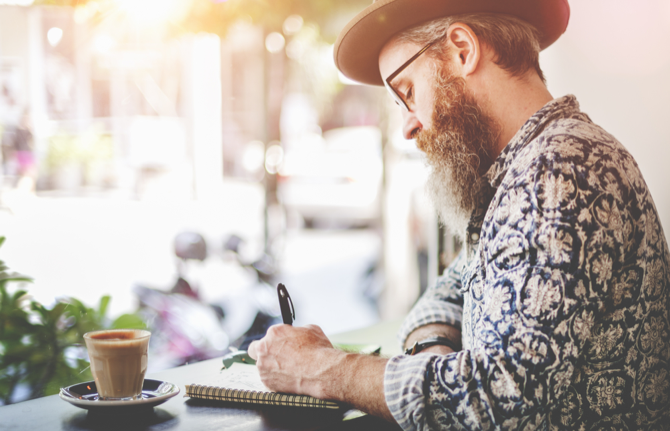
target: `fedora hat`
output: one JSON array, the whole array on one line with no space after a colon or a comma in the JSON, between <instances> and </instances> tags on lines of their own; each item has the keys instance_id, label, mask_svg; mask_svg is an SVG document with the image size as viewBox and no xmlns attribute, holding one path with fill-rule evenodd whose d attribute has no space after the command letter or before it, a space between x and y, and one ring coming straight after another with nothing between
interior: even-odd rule
<instances>
[{"instance_id":1,"label":"fedora hat","mask_svg":"<svg viewBox=\"0 0 670 431\"><path fill-rule=\"evenodd\" d=\"M347 77L362 83L374 85L383 85L378 65L378 59L381 49L392 36L401 31L431 20L452 15L471 13L496 13L513 15L533 25L540 33L540 48L544 49L553 43L566 30L570 12L567 0L377 0L350 21L340 33L334 46L334 58L337 68Z\"/></svg>"}]
</instances>

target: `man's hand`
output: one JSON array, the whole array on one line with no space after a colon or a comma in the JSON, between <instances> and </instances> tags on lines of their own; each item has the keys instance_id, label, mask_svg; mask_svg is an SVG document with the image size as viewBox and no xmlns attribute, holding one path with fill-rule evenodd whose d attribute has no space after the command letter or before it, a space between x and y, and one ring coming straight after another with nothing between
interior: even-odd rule
<instances>
[{"instance_id":1,"label":"man's hand","mask_svg":"<svg viewBox=\"0 0 670 431\"><path fill-rule=\"evenodd\" d=\"M288 325L274 325L269 328L265 337L250 344L248 354L255 359L263 382L267 387L275 391L310 395L319 398L333 397L327 389L327 381L337 378L338 370L338 364L342 361L344 353L335 349L322 331L318 326L310 325L303 327L295 327Z\"/></svg>"},{"instance_id":2,"label":"man's hand","mask_svg":"<svg viewBox=\"0 0 670 431\"><path fill-rule=\"evenodd\" d=\"M275 391L310 395L317 398L341 401L368 413L382 417L390 421L394 420L385 402L383 380L387 359L378 357L348 353L335 349L323 332L318 326L310 325L303 327L296 327L288 325L275 325L269 328L265 337L250 344L248 354L255 359L263 383L270 389Z\"/></svg>"},{"instance_id":3,"label":"man's hand","mask_svg":"<svg viewBox=\"0 0 670 431\"><path fill-rule=\"evenodd\" d=\"M454 342L457 346L461 346L461 332L452 326L444 324L435 323L422 326L410 333L405 342L405 349L414 345L415 342L423 340L432 336L440 336L445 337ZM423 350L418 354L425 353L438 354L443 355L454 352L450 347L439 345L434 345Z\"/></svg>"}]
</instances>

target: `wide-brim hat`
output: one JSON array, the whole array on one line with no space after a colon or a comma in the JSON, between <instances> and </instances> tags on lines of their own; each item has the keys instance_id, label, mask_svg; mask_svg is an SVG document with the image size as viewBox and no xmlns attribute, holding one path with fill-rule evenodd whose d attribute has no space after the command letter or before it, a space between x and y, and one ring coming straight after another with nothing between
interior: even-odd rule
<instances>
[{"instance_id":1,"label":"wide-brim hat","mask_svg":"<svg viewBox=\"0 0 670 431\"><path fill-rule=\"evenodd\" d=\"M388 40L398 32L438 18L467 13L496 13L513 15L533 25L540 32L540 46L543 50L557 40L567 27L570 11L567 0L376 0L373 4L366 8L348 23L338 36L334 49L334 58L336 66L346 77L362 83L374 85L383 85L378 64L379 53Z\"/></svg>"}]
</instances>

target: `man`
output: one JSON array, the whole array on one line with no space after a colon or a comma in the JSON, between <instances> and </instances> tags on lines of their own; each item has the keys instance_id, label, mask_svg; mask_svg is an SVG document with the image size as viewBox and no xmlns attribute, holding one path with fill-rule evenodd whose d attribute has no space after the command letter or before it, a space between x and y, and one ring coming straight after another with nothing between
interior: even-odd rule
<instances>
[{"instance_id":1,"label":"man","mask_svg":"<svg viewBox=\"0 0 670 431\"><path fill-rule=\"evenodd\" d=\"M385 359L336 352L318 327L273 326L265 338L249 346L265 382L272 389L343 401L370 413L398 422L405 429L667 429L670 417L669 251L652 198L633 158L617 140L589 120L572 95L555 99L548 93L538 61L538 51L554 42L567 27L569 12L567 0L379 0L356 17L341 34L334 53L340 71L361 82L386 86L403 111L404 137L415 139L432 169L428 187L445 224L464 235L465 250L415 305L399 334L410 354Z\"/></svg>"}]
</instances>

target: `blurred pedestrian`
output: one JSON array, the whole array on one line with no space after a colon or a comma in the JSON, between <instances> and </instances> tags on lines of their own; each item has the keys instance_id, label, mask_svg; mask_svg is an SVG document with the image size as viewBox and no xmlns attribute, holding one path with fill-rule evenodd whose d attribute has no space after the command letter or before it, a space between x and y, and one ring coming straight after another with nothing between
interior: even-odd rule
<instances>
[{"instance_id":1,"label":"blurred pedestrian","mask_svg":"<svg viewBox=\"0 0 670 431\"><path fill-rule=\"evenodd\" d=\"M27 110L23 115L19 124L14 133L14 152L16 159L18 170L18 180L15 187L20 190L32 193L35 189L36 167L34 152L34 142L30 118Z\"/></svg>"}]
</instances>

